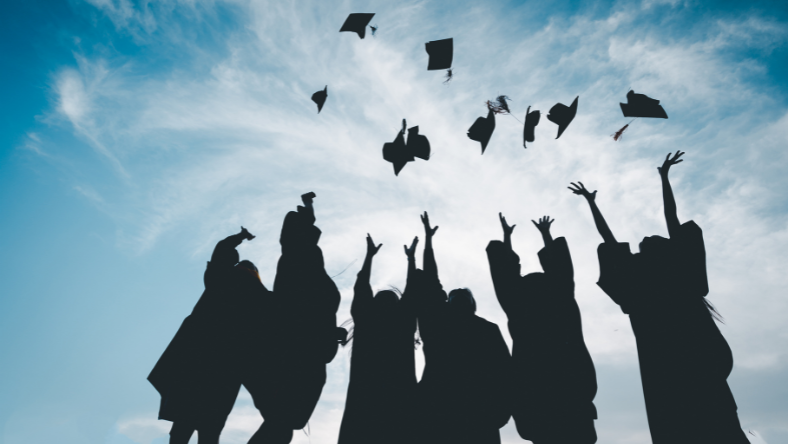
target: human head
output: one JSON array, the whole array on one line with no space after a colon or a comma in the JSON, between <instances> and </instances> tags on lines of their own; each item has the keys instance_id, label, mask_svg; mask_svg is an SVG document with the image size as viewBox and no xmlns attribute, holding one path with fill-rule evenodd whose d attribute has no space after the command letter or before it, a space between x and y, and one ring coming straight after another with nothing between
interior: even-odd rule
<instances>
[{"instance_id":1,"label":"human head","mask_svg":"<svg viewBox=\"0 0 788 444\"><path fill-rule=\"evenodd\" d=\"M385 310L392 307L396 306L399 301L399 296L395 291L391 290L384 290L377 293L374 298L375 306L379 309Z\"/></svg>"},{"instance_id":2,"label":"human head","mask_svg":"<svg viewBox=\"0 0 788 444\"><path fill-rule=\"evenodd\" d=\"M259 281L261 281L257 267L249 260L244 260L237 263L236 267L243 270L247 272L254 277Z\"/></svg>"},{"instance_id":3,"label":"human head","mask_svg":"<svg viewBox=\"0 0 788 444\"><path fill-rule=\"evenodd\" d=\"M448 296L448 301L450 309L452 312L460 314L474 314L476 310L476 305L475 300L471 292L468 288L459 288L451 291Z\"/></svg>"}]
</instances>

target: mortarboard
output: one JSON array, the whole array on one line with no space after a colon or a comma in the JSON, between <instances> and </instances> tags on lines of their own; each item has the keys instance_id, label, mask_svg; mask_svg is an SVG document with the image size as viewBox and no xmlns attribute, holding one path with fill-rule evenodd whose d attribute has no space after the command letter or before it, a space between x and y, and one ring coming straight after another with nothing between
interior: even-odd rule
<instances>
[{"instance_id":1,"label":"mortarboard","mask_svg":"<svg viewBox=\"0 0 788 444\"><path fill-rule=\"evenodd\" d=\"M393 164L394 170L397 176L407 163L407 162L414 161L416 156L427 161L430 155L430 145L426 136L420 135L418 126L408 129L407 144L404 135L407 121L403 118L402 129L398 133L394 141L390 143L385 143L383 147L383 158Z\"/></svg>"},{"instance_id":2,"label":"mortarboard","mask_svg":"<svg viewBox=\"0 0 788 444\"><path fill-rule=\"evenodd\" d=\"M453 39L451 38L440 40L432 41L425 43L426 51L429 55L428 70L439 70L451 68L453 57Z\"/></svg>"},{"instance_id":3,"label":"mortarboard","mask_svg":"<svg viewBox=\"0 0 788 444\"><path fill-rule=\"evenodd\" d=\"M540 119L540 111L536 110L530 113L530 106L529 106L526 113L524 126L523 139L523 147L527 149L526 142L535 142L535 133L534 135L535 128L538 124Z\"/></svg>"},{"instance_id":4,"label":"mortarboard","mask_svg":"<svg viewBox=\"0 0 788 444\"><path fill-rule=\"evenodd\" d=\"M311 100L317 104L318 108L318 113L320 113L325 102L327 97L327 84L324 90L323 90L316 92L312 95Z\"/></svg>"},{"instance_id":5,"label":"mortarboard","mask_svg":"<svg viewBox=\"0 0 788 444\"><path fill-rule=\"evenodd\" d=\"M649 97L643 94L638 94L631 90L627 94L627 99L628 103L620 103L622 111L625 117L663 118L667 119L668 117L663 107L659 105L660 101Z\"/></svg>"},{"instance_id":6,"label":"mortarboard","mask_svg":"<svg viewBox=\"0 0 788 444\"><path fill-rule=\"evenodd\" d=\"M340 32L356 32L362 40L365 36L366 27L369 23L375 14L373 13L351 13L347 18L340 30Z\"/></svg>"},{"instance_id":7,"label":"mortarboard","mask_svg":"<svg viewBox=\"0 0 788 444\"><path fill-rule=\"evenodd\" d=\"M551 108L546 118L559 126L556 139L558 139L572 121L576 115L579 96L577 96L569 107L561 103L558 103Z\"/></svg>"},{"instance_id":8,"label":"mortarboard","mask_svg":"<svg viewBox=\"0 0 788 444\"><path fill-rule=\"evenodd\" d=\"M487 117L481 117L477 118L473 125L469 128L467 134L470 139L481 143L482 149L482 154L483 154L495 128L495 114L492 109L489 109Z\"/></svg>"}]
</instances>

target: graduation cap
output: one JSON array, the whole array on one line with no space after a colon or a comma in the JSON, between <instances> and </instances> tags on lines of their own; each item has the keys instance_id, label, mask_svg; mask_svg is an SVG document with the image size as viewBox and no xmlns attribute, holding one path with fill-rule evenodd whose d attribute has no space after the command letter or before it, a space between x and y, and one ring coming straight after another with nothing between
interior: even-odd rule
<instances>
[{"instance_id":1,"label":"graduation cap","mask_svg":"<svg viewBox=\"0 0 788 444\"><path fill-rule=\"evenodd\" d=\"M534 132L535 128L538 124L540 119L540 111L536 110L530 113L530 106L529 106L526 113L524 126L523 137L523 147L527 149L526 142L535 142L535 136Z\"/></svg>"},{"instance_id":2,"label":"graduation cap","mask_svg":"<svg viewBox=\"0 0 788 444\"><path fill-rule=\"evenodd\" d=\"M340 32L356 32L362 40L365 36L366 28L369 23L375 14L373 13L351 13L347 18L340 30Z\"/></svg>"},{"instance_id":3,"label":"graduation cap","mask_svg":"<svg viewBox=\"0 0 788 444\"><path fill-rule=\"evenodd\" d=\"M569 107L561 103L558 103L551 108L546 118L559 126L556 139L558 139L562 134L574 118L576 114L579 96L577 96Z\"/></svg>"},{"instance_id":4,"label":"graduation cap","mask_svg":"<svg viewBox=\"0 0 788 444\"><path fill-rule=\"evenodd\" d=\"M451 38L440 40L432 41L425 43L426 51L429 55L428 70L439 70L451 68L453 57L453 39Z\"/></svg>"},{"instance_id":5,"label":"graduation cap","mask_svg":"<svg viewBox=\"0 0 788 444\"><path fill-rule=\"evenodd\" d=\"M323 90L316 92L312 95L311 100L317 104L318 108L318 113L320 113L325 102L327 97L327 84L324 90Z\"/></svg>"},{"instance_id":6,"label":"graduation cap","mask_svg":"<svg viewBox=\"0 0 788 444\"><path fill-rule=\"evenodd\" d=\"M482 149L482 154L483 154L495 128L495 112L489 108L487 117L481 117L477 118L473 125L469 128L467 134L470 139L481 143Z\"/></svg>"},{"instance_id":7,"label":"graduation cap","mask_svg":"<svg viewBox=\"0 0 788 444\"><path fill-rule=\"evenodd\" d=\"M659 105L660 101L649 97L643 94L638 94L631 90L627 94L627 99L628 103L620 103L621 108L624 116L629 117L660 118L668 119L668 117L665 111L661 105Z\"/></svg>"},{"instance_id":8,"label":"graduation cap","mask_svg":"<svg viewBox=\"0 0 788 444\"><path fill-rule=\"evenodd\" d=\"M383 147L383 158L393 164L394 170L396 176L403 169L407 162L414 161L416 156L417 157L428 161L430 154L430 145L428 140L425 135L420 135L418 126L408 129L407 143L404 136L406 127L406 119L402 120L402 130L399 131L395 139L392 143L385 143Z\"/></svg>"}]
</instances>

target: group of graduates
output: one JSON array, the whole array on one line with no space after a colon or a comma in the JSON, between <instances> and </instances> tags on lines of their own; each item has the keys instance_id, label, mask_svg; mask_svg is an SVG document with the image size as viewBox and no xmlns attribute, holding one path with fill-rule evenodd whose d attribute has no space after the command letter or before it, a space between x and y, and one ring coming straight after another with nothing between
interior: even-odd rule
<instances>
[{"instance_id":1,"label":"group of graduates","mask_svg":"<svg viewBox=\"0 0 788 444\"><path fill-rule=\"evenodd\" d=\"M513 228L500 213L504 241L492 240L486 249L496 295L506 315L513 343L511 355L498 326L476 315L476 301L468 288L445 292L439 278L432 242L439 227L432 227L426 211L421 217L425 231L422 270L416 264L417 237L404 249L407 260L407 283L404 291L384 290L374 294L370 284L373 258L380 248L368 233L366 256L354 287L351 334L335 323L340 294L324 267L312 201L314 193L302 196L304 204L286 215L280 239L282 251L272 292L265 288L253 263L239 260L236 246L255 237L245 230L218 243L205 273L205 291L148 377L161 396L159 418L172 421L170 444L186 444L196 430L201 444L216 444L242 384L247 388L265 421L248 443L283 444L291 442L294 430L304 429L320 397L326 378L326 365L335 357L339 344L352 343L350 379L338 443L500 444L500 430L512 417L520 436L537 444L591 444L596 442L594 398L597 390L595 368L583 338L580 312L574 296L573 266L566 239L551 237L549 216L533 221L545 243L538 256L544 271L521 275L519 257L511 248ZM634 255L627 243L617 242L596 204L596 191L590 193L580 181L569 188L586 199L603 242L599 247L600 287L629 316L636 339L648 420L653 443L748 443L739 423L735 401L726 380L734 365L730 348L714 322L718 315L706 298L708 288L702 232L694 222L679 223L668 173L671 166L681 162L682 151L668 156L659 170L669 237L646 236ZM422 340L426 365L421 380L416 378L415 347Z\"/></svg>"}]
</instances>

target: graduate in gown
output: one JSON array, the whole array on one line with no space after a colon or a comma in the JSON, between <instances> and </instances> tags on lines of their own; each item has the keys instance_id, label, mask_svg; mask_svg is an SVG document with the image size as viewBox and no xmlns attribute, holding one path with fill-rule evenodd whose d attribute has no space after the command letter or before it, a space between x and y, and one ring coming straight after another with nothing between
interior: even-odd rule
<instances>
[{"instance_id":1,"label":"graduate in gown","mask_svg":"<svg viewBox=\"0 0 788 444\"><path fill-rule=\"evenodd\" d=\"M394 291L388 290L380 291L373 297L370 281L372 259L382 245L375 246L371 237L367 234L367 250L365 259L354 288L354 298L351 309L354 325L353 344L351 358L350 379L344 413L339 434L338 444L364 444L373 442L380 444L402 444L411 442L415 416L415 394L417 385L414 352L414 337L416 330L416 311L410 286L415 270L415 248L419 238L415 238L410 248L404 246L408 261L408 279L406 288L400 299Z\"/></svg>"},{"instance_id":2,"label":"graduate in gown","mask_svg":"<svg viewBox=\"0 0 788 444\"><path fill-rule=\"evenodd\" d=\"M574 297L573 265L565 237L553 239L550 233L551 220L547 216L534 223L542 235L545 247L537 253L544 272L536 272L520 276L520 257L512 250L511 237L514 226L508 226L504 217L499 214L505 241L491 241L486 249L496 295L509 320L508 325L513 340L512 357L514 367L513 386L513 418L520 436L537 444L593 444L597 438L594 425L597 414L593 402L597 389L595 369L583 337L580 312Z\"/></svg>"},{"instance_id":3,"label":"graduate in gown","mask_svg":"<svg viewBox=\"0 0 788 444\"><path fill-rule=\"evenodd\" d=\"M669 167L681 162L683 153L679 151L672 157L668 155L659 170L662 183L664 206L669 238L654 236L643 238L638 253L632 254L628 243L617 242L595 203L596 190L592 194L579 182L569 188L576 194L584 196L589 204L597 227L604 240L598 249L600 272L598 284L629 316L637 344L642 383L653 444L712 443L736 444L748 442L738 420L736 404L726 380L733 367L732 353L714 320L716 313L705 298L709 291L706 272L704 240L700 227L692 221L681 224L677 216L676 204L668 178Z\"/></svg>"},{"instance_id":4,"label":"graduate in gown","mask_svg":"<svg viewBox=\"0 0 788 444\"><path fill-rule=\"evenodd\" d=\"M344 329L336 327L336 314L340 301L340 292L325 270L322 252L318 244L321 232L314 224L315 216L312 201L314 193L302 195L304 205L286 214L280 238L282 254L278 263L270 312L265 316L269 323L259 336L260 348L256 351L258 359L249 359L243 383L252 396L254 402L265 421L250 440L249 444L288 444L292 439L293 430L303 429L307 424L321 395L326 379L326 366L336 354L339 341L344 340Z\"/></svg>"},{"instance_id":5,"label":"graduate in gown","mask_svg":"<svg viewBox=\"0 0 788 444\"><path fill-rule=\"evenodd\" d=\"M457 289L450 292L448 298L440 283L432 245L432 238L438 227L431 228L426 211L422 218L425 229L424 272L416 274L418 321L420 333L424 343L425 367L419 386L419 421L417 442L433 444L496 444L501 443L499 429L507 423L511 415L510 399L511 383L511 359L508 348L497 325L475 315L476 303L469 289Z\"/></svg>"},{"instance_id":6,"label":"graduate in gown","mask_svg":"<svg viewBox=\"0 0 788 444\"><path fill-rule=\"evenodd\" d=\"M240 262L236 248L244 239L249 240L255 238L243 227L240 233L228 237L217 244L204 275L205 290L192 312L184 321L173 339L147 378L162 396L158 419L173 421L170 444L186 444L196 429L200 444L217 444L220 433L233 406L241 385L239 358L241 354L240 348L249 310L255 297L267 291L261 282L255 266L249 261Z\"/></svg>"}]
</instances>

